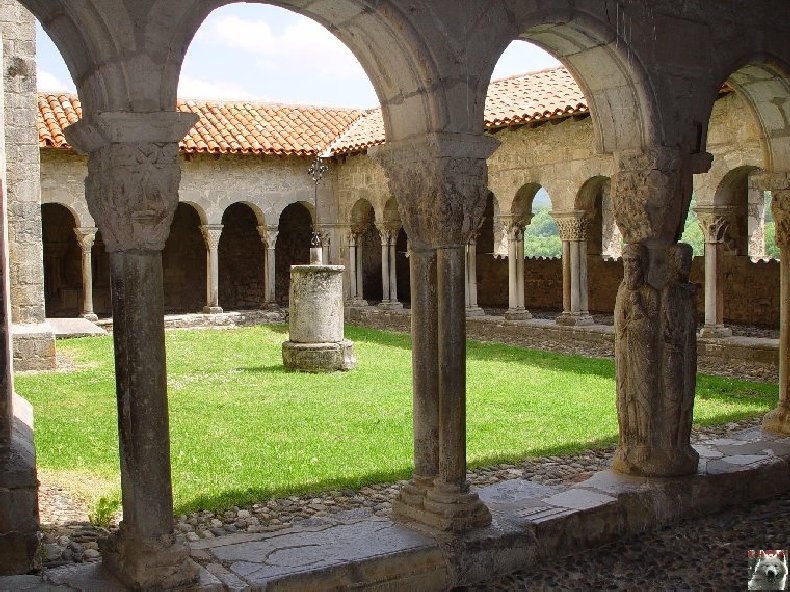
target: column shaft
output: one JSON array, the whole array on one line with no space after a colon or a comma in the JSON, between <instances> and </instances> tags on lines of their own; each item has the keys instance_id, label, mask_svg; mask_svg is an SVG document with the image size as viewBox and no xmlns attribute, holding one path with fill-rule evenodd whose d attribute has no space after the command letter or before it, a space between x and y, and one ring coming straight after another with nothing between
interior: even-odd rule
<instances>
[{"instance_id":1,"label":"column shaft","mask_svg":"<svg viewBox=\"0 0 790 592\"><path fill-rule=\"evenodd\" d=\"M272 246L268 246L266 253L266 298L267 302L272 304L276 302L276 261L275 248Z\"/></svg>"},{"instance_id":2,"label":"column shaft","mask_svg":"<svg viewBox=\"0 0 790 592\"><path fill-rule=\"evenodd\" d=\"M219 308L218 297L218 248L209 248L207 255L207 308Z\"/></svg>"},{"instance_id":3,"label":"column shaft","mask_svg":"<svg viewBox=\"0 0 790 592\"><path fill-rule=\"evenodd\" d=\"M391 303L398 303L398 292L396 260L396 245L394 239L390 241L389 256L389 288L390 286L389 297Z\"/></svg>"},{"instance_id":4,"label":"column shaft","mask_svg":"<svg viewBox=\"0 0 790 592\"><path fill-rule=\"evenodd\" d=\"M466 491L466 404L465 400L466 372L465 308L463 298L463 290L465 262L465 250L463 246L440 247L437 251L438 337L439 375L439 466L438 485L461 491Z\"/></svg>"},{"instance_id":5,"label":"column shaft","mask_svg":"<svg viewBox=\"0 0 790 592\"><path fill-rule=\"evenodd\" d=\"M718 252L717 244L706 242L705 245L705 325L714 326L717 324L717 305L718 301L717 290L718 285L717 278L717 250Z\"/></svg>"},{"instance_id":6,"label":"column shaft","mask_svg":"<svg viewBox=\"0 0 790 592\"><path fill-rule=\"evenodd\" d=\"M92 265L91 248L84 248L82 251L82 272L83 294L83 316L94 315L93 306L92 273Z\"/></svg>"},{"instance_id":7,"label":"column shaft","mask_svg":"<svg viewBox=\"0 0 790 592\"><path fill-rule=\"evenodd\" d=\"M571 314L578 314L580 311L580 297L579 274L579 241L570 241L571 293L570 297L571 303Z\"/></svg>"},{"instance_id":8,"label":"column shaft","mask_svg":"<svg viewBox=\"0 0 790 592\"><path fill-rule=\"evenodd\" d=\"M589 298L588 277L587 254L587 244L586 240L581 240L579 243L579 303L581 315L589 315Z\"/></svg>"},{"instance_id":9,"label":"column shaft","mask_svg":"<svg viewBox=\"0 0 790 592\"><path fill-rule=\"evenodd\" d=\"M382 232L381 239L381 263L382 285L382 303L386 303L389 302L390 291L389 262L389 250L388 237Z\"/></svg>"},{"instance_id":10,"label":"column shaft","mask_svg":"<svg viewBox=\"0 0 790 592\"><path fill-rule=\"evenodd\" d=\"M349 245L349 267L350 289L349 298L352 302L357 299L357 249L356 244L353 240Z\"/></svg>"},{"instance_id":11,"label":"column shaft","mask_svg":"<svg viewBox=\"0 0 790 592\"><path fill-rule=\"evenodd\" d=\"M518 280L517 255L517 243L513 238L509 242L508 272L509 288L509 307L512 311L518 308L518 295L517 284Z\"/></svg>"},{"instance_id":12,"label":"column shaft","mask_svg":"<svg viewBox=\"0 0 790 592\"><path fill-rule=\"evenodd\" d=\"M523 233L517 241L516 253L517 269L517 307L520 309L525 309L525 263L524 248Z\"/></svg>"},{"instance_id":13,"label":"column shaft","mask_svg":"<svg viewBox=\"0 0 790 592\"><path fill-rule=\"evenodd\" d=\"M363 256L362 245L358 244L356 249L357 253L356 274L357 272L357 295L359 300L364 300L364 293Z\"/></svg>"},{"instance_id":14,"label":"column shaft","mask_svg":"<svg viewBox=\"0 0 790 592\"><path fill-rule=\"evenodd\" d=\"M123 510L123 522L133 535L154 540L173 534L173 522L164 327L162 320L164 315L161 252L117 252L110 255L112 278L112 296L114 325L115 363Z\"/></svg>"},{"instance_id":15,"label":"column shaft","mask_svg":"<svg viewBox=\"0 0 790 592\"><path fill-rule=\"evenodd\" d=\"M471 242L468 247L468 266L469 288L469 307L474 308L478 307L477 294L477 280L476 261L477 257L476 248L476 242Z\"/></svg>"},{"instance_id":16,"label":"column shaft","mask_svg":"<svg viewBox=\"0 0 790 592\"><path fill-rule=\"evenodd\" d=\"M570 313L571 309L571 265L570 261L571 243L567 240L562 240L562 261L563 283L563 313Z\"/></svg>"}]
</instances>

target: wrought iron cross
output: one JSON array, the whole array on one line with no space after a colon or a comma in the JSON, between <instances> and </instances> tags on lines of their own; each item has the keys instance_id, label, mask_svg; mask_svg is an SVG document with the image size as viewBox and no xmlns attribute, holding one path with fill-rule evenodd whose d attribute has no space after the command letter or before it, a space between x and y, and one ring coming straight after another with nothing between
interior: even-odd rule
<instances>
[{"instance_id":1,"label":"wrought iron cross","mask_svg":"<svg viewBox=\"0 0 790 592\"><path fill-rule=\"evenodd\" d=\"M310 248L322 248L321 239L318 230L317 187L328 170L328 166L326 165L316 149L316 155L314 160L308 170L308 174L314 182L314 202L315 222L310 243Z\"/></svg>"}]
</instances>

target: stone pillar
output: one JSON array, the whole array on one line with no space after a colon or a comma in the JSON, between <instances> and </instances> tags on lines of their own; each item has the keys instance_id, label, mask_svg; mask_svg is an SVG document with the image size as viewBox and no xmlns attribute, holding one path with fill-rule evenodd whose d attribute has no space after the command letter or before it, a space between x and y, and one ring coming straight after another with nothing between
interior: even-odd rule
<instances>
[{"instance_id":1,"label":"stone pillar","mask_svg":"<svg viewBox=\"0 0 790 592\"><path fill-rule=\"evenodd\" d=\"M376 227L379 233L381 240L381 263L382 285L382 300L379 306L386 307L390 302L390 284L389 261L389 248L391 236L390 230L387 226L377 224Z\"/></svg>"},{"instance_id":2,"label":"stone pillar","mask_svg":"<svg viewBox=\"0 0 790 592\"><path fill-rule=\"evenodd\" d=\"M478 304L478 292L476 262L477 258L476 243L477 237L473 236L469 241L466 252L466 264L467 274L466 272L468 299L466 309L466 316L481 316L485 314L483 310Z\"/></svg>"},{"instance_id":3,"label":"stone pillar","mask_svg":"<svg viewBox=\"0 0 790 592\"><path fill-rule=\"evenodd\" d=\"M694 208L705 237L705 323L700 332L700 337L728 337L732 335L732 331L723 325L721 321L723 312L719 305L722 299L719 266L730 217L729 208L710 206L698 206Z\"/></svg>"},{"instance_id":4,"label":"stone pillar","mask_svg":"<svg viewBox=\"0 0 790 592\"><path fill-rule=\"evenodd\" d=\"M277 226L258 226L257 229L263 243L265 256L264 282L265 288L265 296L261 308L264 309L277 309L276 294L276 242L279 230Z\"/></svg>"},{"instance_id":5,"label":"stone pillar","mask_svg":"<svg viewBox=\"0 0 790 592\"><path fill-rule=\"evenodd\" d=\"M45 310L40 188L40 152L37 125L37 90L35 20L32 14L16 2L5 1L0 4L0 30L3 46L2 58L4 81L0 102L3 106L4 188L7 198L7 224L9 257L8 278L10 284L14 366L15 370L47 370L56 368L55 343L54 333L45 318Z\"/></svg>"},{"instance_id":6,"label":"stone pillar","mask_svg":"<svg viewBox=\"0 0 790 592\"><path fill-rule=\"evenodd\" d=\"M775 238L780 251L780 292L779 399L777 408L767 414L763 420L763 429L783 435L790 435L790 173L765 173L759 176L759 184L764 190L773 192L772 211L775 222Z\"/></svg>"},{"instance_id":7,"label":"stone pillar","mask_svg":"<svg viewBox=\"0 0 790 592\"><path fill-rule=\"evenodd\" d=\"M398 200L403 223L409 236L411 253L412 327L414 348L415 476L394 506L394 515L445 530L461 530L490 524L490 514L466 481L465 307L464 302L465 248L474 230L480 227L487 197L486 160L497 144L492 138L445 134L436 134L406 143L393 142L372 151L372 156L383 166L388 178L390 191ZM428 440L427 452L417 453L419 437ZM429 486L427 472L435 475ZM432 445L434 437L438 437L437 446ZM418 348L425 358L417 357ZM436 391L435 404L432 395Z\"/></svg>"},{"instance_id":8,"label":"stone pillar","mask_svg":"<svg viewBox=\"0 0 790 592\"><path fill-rule=\"evenodd\" d=\"M615 359L619 441L613 464L613 469L629 474L660 477L696 474L699 456L690 443L690 438L696 381L696 286L688 281L693 253L689 245L675 244L678 228L682 227L691 197L693 174L703 172L709 167L711 156L703 154L684 155L678 148L650 147L642 151L616 153L616 173L613 179L614 207L618 225L628 243L623 250L624 278L618 290L615 313Z\"/></svg>"},{"instance_id":9,"label":"stone pillar","mask_svg":"<svg viewBox=\"0 0 790 592\"><path fill-rule=\"evenodd\" d=\"M505 320L524 320L531 319L533 315L524 307L524 266L523 235L525 223L524 218L501 217L506 229L508 240L509 278L509 307L505 315Z\"/></svg>"},{"instance_id":10,"label":"stone pillar","mask_svg":"<svg viewBox=\"0 0 790 592\"><path fill-rule=\"evenodd\" d=\"M556 324L577 326L593 324L593 319L588 310L587 259L587 252L586 245L589 220L583 210L573 210L565 212L552 212L551 216L555 219L563 242L563 312L556 320Z\"/></svg>"},{"instance_id":11,"label":"stone pillar","mask_svg":"<svg viewBox=\"0 0 790 592\"><path fill-rule=\"evenodd\" d=\"M180 175L177 144L197 118L192 114L172 112L141 113L103 112L92 114L65 129L68 142L78 150L89 155L86 194L89 209L100 230L111 264L115 363L123 517L120 528L102 544L104 566L129 587L136 589L170 589L196 582L197 569L185 547L174 536L163 314L162 253L177 204Z\"/></svg>"},{"instance_id":12,"label":"stone pillar","mask_svg":"<svg viewBox=\"0 0 790 592\"><path fill-rule=\"evenodd\" d=\"M602 229L602 256L612 258L619 258L622 254L622 235L615 221L611 195L611 181L607 180L602 183L601 193Z\"/></svg>"},{"instance_id":13,"label":"stone pillar","mask_svg":"<svg viewBox=\"0 0 790 592\"><path fill-rule=\"evenodd\" d=\"M353 302L353 306L366 306L367 302L364 298L364 292L362 248L362 240L365 229L364 227L353 227L352 234L355 238L355 247L356 256L354 265L356 274L356 293Z\"/></svg>"},{"instance_id":14,"label":"stone pillar","mask_svg":"<svg viewBox=\"0 0 790 592\"><path fill-rule=\"evenodd\" d=\"M93 289L92 266L92 249L94 242L97 228L93 227L87 227L85 228L75 228L74 230L77 240L82 252L82 276L83 298L83 308L81 316L89 320L94 321L99 320L93 309Z\"/></svg>"},{"instance_id":15,"label":"stone pillar","mask_svg":"<svg viewBox=\"0 0 790 592\"><path fill-rule=\"evenodd\" d=\"M348 268L350 284L348 299L349 305L354 305L357 298L357 235L353 231L349 233Z\"/></svg>"},{"instance_id":16,"label":"stone pillar","mask_svg":"<svg viewBox=\"0 0 790 592\"><path fill-rule=\"evenodd\" d=\"M398 228L393 228L391 236L389 254L389 266L390 276L389 280L390 292L389 298L391 307L403 308L398 299L397 265L396 258L396 247Z\"/></svg>"},{"instance_id":17,"label":"stone pillar","mask_svg":"<svg viewBox=\"0 0 790 592\"><path fill-rule=\"evenodd\" d=\"M222 313L223 309L219 306L218 297L219 282L218 257L218 247L223 227L222 225L202 225L200 228L207 250L207 270L206 305L203 310L204 313L211 314Z\"/></svg>"}]
</instances>

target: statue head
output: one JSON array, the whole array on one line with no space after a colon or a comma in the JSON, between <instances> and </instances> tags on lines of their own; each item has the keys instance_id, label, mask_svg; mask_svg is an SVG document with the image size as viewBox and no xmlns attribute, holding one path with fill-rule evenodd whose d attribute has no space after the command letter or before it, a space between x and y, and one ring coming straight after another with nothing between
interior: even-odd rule
<instances>
[{"instance_id":1,"label":"statue head","mask_svg":"<svg viewBox=\"0 0 790 592\"><path fill-rule=\"evenodd\" d=\"M622 260L623 258L624 281L627 288L631 290L639 289L644 283L648 265L647 248L640 244L628 244L623 249Z\"/></svg>"}]
</instances>

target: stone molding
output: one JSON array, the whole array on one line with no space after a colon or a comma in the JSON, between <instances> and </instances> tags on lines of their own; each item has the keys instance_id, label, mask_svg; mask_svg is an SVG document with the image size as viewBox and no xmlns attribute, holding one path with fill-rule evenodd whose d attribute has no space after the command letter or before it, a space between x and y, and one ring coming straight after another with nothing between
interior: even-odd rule
<instances>
[{"instance_id":1,"label":"stone molding","mask_svg":"<svg viewBox=\"0 0 790 592\"><path fill-rule=\"evenodd\" d=\"M411 141L389 143L370 151L370 155L386 172L390 193L397 197L402 224L412 241L423 246L448 247L466 245L469 237L481 224L488 194L486 160L493 152L499 142L493 138L480 135L446 134L434 133Z\"/></svg>"},{"instance_id":2,"label":"stone molding","mask_svg":"<svg viewBox=\"0 0 790 592\"><path fill-rule=\"evenodd\" d=\"M95 227L75 227L74 232L77 238L78 243L83 251L90 251L94 244L95 240L95 236L98 229Z\"/></svg>"},{"instance_id":3,"label":"stone molding","mask_svg":"<svg viewBox=\"0 0 790 592\"><path fill-rule=\"evenodd\" d=\"M200 230L207 248L209 250L217 250L221 236L222 231L224 227L223 225L201 225Z\"/></svg>"},{"instance_id":4,"label":"stone molding","mask_svg":"<svg viewBox=\"0 0 790 592\"><path fill-rule=\"evenodd\" d=\"M196 120L195 114L174 112L137 113L109 112L86 117L63 130L69 142L79 152L88 154L88 175L85 182L86 194L89 210L101 233L107 252L132 251L162 251L170 231L170 225L178 203L178 191L181 173L178 159L179 142Z\"/></svg>"},{"instance_id":5,"label":"stone molding","mask_svg":"<svg viewBox=\"0 0 790 592\"><path fill-rule=\"evenodd\" d=\"M582 242L587 240L587 235L590 224L590 221L585 211L581 210L573 210L565 212L551 212L550 215L555 221L558 227L561 240L566 241L575 241Z\"/></svg>"}]
</instances>

